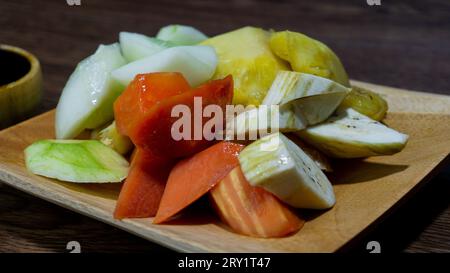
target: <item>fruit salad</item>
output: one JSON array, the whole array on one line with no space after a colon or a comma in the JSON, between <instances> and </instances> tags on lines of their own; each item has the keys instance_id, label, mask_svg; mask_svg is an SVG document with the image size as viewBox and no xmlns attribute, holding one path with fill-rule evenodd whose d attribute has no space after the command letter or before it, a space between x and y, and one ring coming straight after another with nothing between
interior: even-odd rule
<instances>
[{"instance_id":1,"label":"fruit salad","mask_svg":"<svg viewBox=\"0 0 450 273\"><path fill-rule=\"evenodd\" d=\"M146 218L156 225L163 225L182 215L186 209L202 197L207 197L218 218L234 232L247 236L268 238L288 236L300 231L306 221L302 214L303 209L326 210L334 207L336 200L330 174L334 171L331 159L361 158L398 153L406 146L408 136L382 124L389 106L382 96L372 91L352 86L343 65L337 55L325 44L299 32L266 30L249 26L211 37L190 26L171 25L163 27L153 38L140 33L120 32L117 43L99 46L93 54L80 62L66 83L56 109L55 138L39 140L24 149L27 169L34 174L73 183L123 183L113 217L119 220L130 218Z\"/></svg>"}]
</instances>

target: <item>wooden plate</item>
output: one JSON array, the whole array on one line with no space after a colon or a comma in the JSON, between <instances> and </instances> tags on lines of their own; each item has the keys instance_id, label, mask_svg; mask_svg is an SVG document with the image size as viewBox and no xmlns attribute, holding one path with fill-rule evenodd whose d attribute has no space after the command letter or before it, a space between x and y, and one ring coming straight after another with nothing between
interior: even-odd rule
<instances>
[{"instance_id":1,"label":"wooden plate","mask_svg":"<svg viewBox=\"0 0 450 273\"><path fill-rule=\"evenodd\" d=\"M229 231L207 212L193 213L192 217L183 217L169 225L151 225L151 219L131 219L119 221L113 219L112 214L121 185L79 185L61 182L33 175L27 171L24 165L23 151L26 146L39 139L53 138L54 110L0 132L0 179L14 187L59 205L120 228L149 240L179 251L194 252L333 252L337 250L378 220L403 199L422 182L427 180L438 166L448 157L450 150L450 97L396 89L353 81L354 85L370 88L384 95L390 103L390 110L385 123L396 129L410 135L410 140L404 151L393 156L374 157L363 161L355 160L338 161L331 179L335 186L337 202L334 208L325 212L306 213L308 221L300 232L289 237L278 239L257 239L238 235Z\"/></svg>"}]
</instances>

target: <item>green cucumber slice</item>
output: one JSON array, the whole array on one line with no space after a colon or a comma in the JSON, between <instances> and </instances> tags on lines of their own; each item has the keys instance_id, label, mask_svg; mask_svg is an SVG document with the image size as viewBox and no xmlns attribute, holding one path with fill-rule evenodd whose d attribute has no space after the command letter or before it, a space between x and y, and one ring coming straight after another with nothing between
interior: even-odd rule
<instances>
[{"instance_id":1,"label":"green cucumber slice","mask_svg":"<svg viewBox=\"0 0 450 273\"><path fill-rule=\"evenodd\" d=\"M99 183L120 182L127 177L129 166L128 162L119 154L107 146L96 140L40 140L25 148L25 158L26 166L32 173L64 181L80 183Z\"/></svg>"}]
</instances>

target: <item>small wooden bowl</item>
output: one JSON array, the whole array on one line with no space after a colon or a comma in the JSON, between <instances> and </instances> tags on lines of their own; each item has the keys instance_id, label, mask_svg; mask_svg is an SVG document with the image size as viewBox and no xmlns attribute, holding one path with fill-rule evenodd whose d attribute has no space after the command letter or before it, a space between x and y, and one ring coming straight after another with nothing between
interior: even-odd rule
<instances>
[{"instance_id":1,"label":"small wooden bowl","mask_svg":"<svg viewBox=\"0 0 450 273\"><path fill-rule=\"evenodd\" d=\"M40 64L37 58L30 53L22 49L12 46L0 44L0 129L4 128L27 118L34 113L41 100L42 94L42 74Z\"/></svg>"}]
</instances>

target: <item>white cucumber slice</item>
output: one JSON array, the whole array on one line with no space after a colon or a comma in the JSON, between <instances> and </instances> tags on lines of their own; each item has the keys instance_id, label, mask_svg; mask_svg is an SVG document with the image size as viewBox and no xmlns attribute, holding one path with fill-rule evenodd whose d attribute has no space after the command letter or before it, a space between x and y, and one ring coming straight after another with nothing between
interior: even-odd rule
<instances>
[{"instance_id":1,"label":"white cucumber slice","mask_svg":"<svg viewBox=\"0 0 450 273\"><path fill-rule=\"evenodd\" d=\"M134 78L137 74L157 72L178 72L182 73L191 86L196 86L212 78L217 66L217 56L213 47L209 46L180 46L166 49L143 59L135 61L117 69L112 72L113 77L124 85L128 85Z\"/></svg>"},{"instance_id":2,"label":"white cucumber slice","mask_svg":"<svg viewBox=\"0 0 450 273\"><path fill-rule=\"evenodd\" d=\"M280 71L277 75L262 103L266 105L283 104L299 98L315 95L334 92L342 92L349 93L350 89L342 85L331 80L310 74L287 71Z\"/></svg>"},{"instance_id":3,"label":"white cucumber slice","mask_svg":"<svg viewBox=\"0 0 450 273\"><path fill-rule=\"evenodd\" d=\"M120 182L128 175L129 163L118 153L96 140L42 140L34 143L25 149L25 159L27 167L32 173L64 181L80 183L97 183Z\"/></svg>"},{"instance_id":4,"label":"white cucumber slice","mask_svg":"<svg viewBox=\"0 0 450 273\"><path fill-rule=\"evenodd\" d=\"M298 132L296 133L304 140L330 156L342 158L356 158L380 155L390 155L401 151L405 146L408 139L408 135L400 133L388 127L381 123L359 113L351 108L347 108L342 114L332 117L325 122Z\"/></svg>"},{"instance_id":5,"label":"white cucumber slice","mask_svg":"<svg viewBox=\"0 0 450 273\"><path fill-rule=\"evenodd\" d=\"M179 45L192 45L197 44L209 38L204 34L198 30L190 26L182 25L169 25L161 28L156 36L156 38L166 41L170 41Z\"/></svg>"},{"instance_id":6,"label":"white cucumber slice","mask_svg":"<svg viewBox=\"0 0 450 273\"><path fill-rule=\"evenodd\" d=\"M242 171L251 185L261 187L277 196L281 200L290 205L297 208L325 209L332 207L335 203L335 198L332 185L326 176L320 169L316 163L299 147L281 133L274 133L256 141L244 148L239 155L239 159Z\"/></svg>"},{"instance_id":7,"label":"white cucumber slice","mask_svg":"<svg viewBox=\"0 0 450 273\"><path fill-rule=\"evenodd\" d=\"M126 64L125 60L120 53L120 48L118 44L100 45L94 54L79 63L75 70L70 77L63 90L57 106L55 127L56 131L56 137L60 139L74 138L85 129L93 129L104 124L113 119L113 103L123 90L123 86L113 80L110 76L111 71Z\"/></svg>"},{"instance_id":8,"label":"white cucumber slice","mask_svg":"<svg viewBox=\"0 0 450 273\"><path fill-rule=\"evenodd\" d=\"M152 55L170 47L176 46L176 44L166 41L161 40L156 38L149 37L145 35L137 33L125 32L120 32L119 37L120 45L122 53L125 58L128 62L132 62Z\"/></svg>"}]
</instances>

